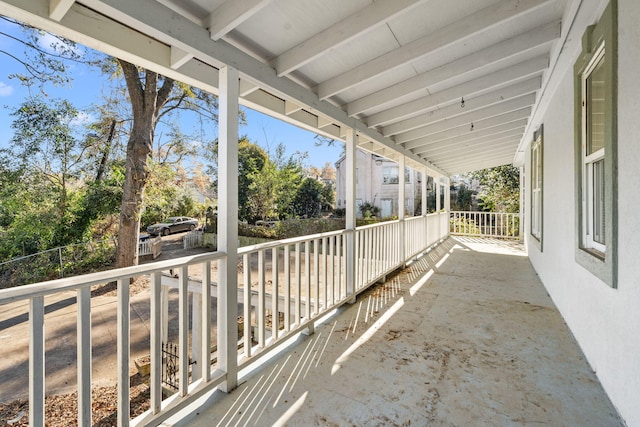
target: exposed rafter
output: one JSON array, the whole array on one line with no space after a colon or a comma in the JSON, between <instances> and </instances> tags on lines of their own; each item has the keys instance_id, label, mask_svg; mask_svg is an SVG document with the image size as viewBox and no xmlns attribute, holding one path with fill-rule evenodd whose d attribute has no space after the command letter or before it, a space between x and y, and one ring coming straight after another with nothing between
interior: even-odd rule
<instances>
[{"instance_id":1,"label":"exposed rafter","mask_svg":"<svg viewBox=\"0 0 640 427\"><path fill-rule=\"evenodd\" d=\"M49 0L49 16L52 20L56 21L60 21L68 11L75 2L75 0Z\"/></svg>"},{"instance_id":2,"label":"exposed rafter","mask_svg":"<svg viewBox=\"0 0 640 427\"><path fill-rule=\"evenodd\" d=\"M211 39L216 40L220 39L240 24L248 19L273 0L227 0L207 17L205 21L205 25L209 30Z\"/></svg>"},{"instance_id":3,"label":"exposed rafter","mask_svg":"<svg viewBox=\"0 0 640 427\"><path fill-rule=\"evenodd\" d=\"M378 0L365 8L351 15L339 22L325 29L321 32L306 40L275 58L272 63L279 76L287 74L315 59L331 49L335 49L351 41L355 38L363 35L388 21L398 14L405 13L425 0Z\"/></svg>"},{"instance_id":4,"label":"exposed rafter","mask_svg":"<svg viewBox=\"0 0 640 427\"><path fill-rule=\"evenodd\" d=\"M402 143L435 134L462 126L468 126L472 123L481 121L525 108L531 106L535 103L535 94L529 94L505 101L444 120L401 134L396 137L396 143Z\"/></svg>"},{"instance_id":5,"label":"exposed rafter","mask_svg":"<svg viewBox=\"0 0 640 427\"><path fill-rule=\"evenodd\" d=\"M447 143L423 146L415 149L414 153L421 155L433 156L450 152L456 152L460 155L464 155L467 149L478 145L487 146L508 140L521 137L525 124L517 128L482 137L476 137L472 136L468 138L464 139L453 138L448 140Z\"/></svg>"},{"instance_id":6,"label":"exposed rafter","mask_svg":"<svg viewBox=\"0 0 640 427\"><path fill-rule=\"evenodd\" d=\"M383 107L391 103L400 101L405 97L420 91L427 89L431 86L468 72L506 59L517 55L521 55L534 48L547 44L560 36L560 21L555 21L484 49L478 51L414 77L349 103L346 109L351 116L366 112L371 109Z\"/></svg>"},{"instance_id":7,"label":"exposed rafter","mask_svg":"<svg viewBox=\"0 0 640 427\"><path fill-rule=\"evenodd\" d=\"M541 80L538 76L534 78L492 91L488 93L473 97L462 98L459 103L452 104L406 120L392 124L382 129L382 133L386 136L396 135L416 129L444 119L455 117L520 96L532 93L536 91L540 88Z\"/></svg>"},{"instance_id":8,"label":"exposed rafter","mask_svg":"<svg viewBox=\"0 0 640 427\"><path fill-rule=\"evenodd\" d=\"M531 112L544 108L544 95L552 76L564 75L569 63L557 63L567 31L561 31L560 19L573 20L575 9L563 10L565 0L475 0L469 8L449 7L450 0L386 0L347 2L288 2L264 0L217 0L213 1L151 0L0 0L0 14L12 17L202 89L217 94L219 69L227 65L239 70L240 104L330 138L345 140L349 129L356 129L358 146L396 161L405 156L408 165L425 165L437 175L450 172L429 163L429 159L452 171L485 165L484 154L503 159L503 152L517 153L513 140L530 138Z\"/></svg>"},{"instance_id":9,"label":"exposed rafter","mask_svg":"<svg viewBox=\"0 0 640 427\"><path fill-rule=\"evenodd\" d=\"M490 144L485 144L473 147L467 147L465 152L474 157L483 156L487 154L492 154L508 152L512 150L513 146L518 144L520 137L519 136L506 139L503 139ZM451 152L438 154L430 153L425 154L429 159L435 163L439 163L459 158L462 152L452 150Z\"/></svg>"},{"instance_id":10,"label":"exposed rafter","mask_svg":"<svg viewBox=\"0 0 640 427\"><path fill-rule=\"evenodd\" d=\"M529 0L525 2L518 0L510 0L496 3L470 15L439 30L435 33L414 41L345 72L318 85L316 90L320 99L325 99L371 79L381 74L392 72L401 66L415 60L445 49L454 44L497 25L501 22L518 16L551 0Z\"/></svg>"},{"instance_id":11,"label":"exposed rafter","mask_svg":"<svg viewBox=\"0 0 640 427\"><path fill-rule=\"evenodd\" d=\"M192 54L176 47L171 45L170 55L171 55L170 61L170 65L172 69L177 69L181 67L191 59L194 58Z\"/></svg>"}]
</instances>

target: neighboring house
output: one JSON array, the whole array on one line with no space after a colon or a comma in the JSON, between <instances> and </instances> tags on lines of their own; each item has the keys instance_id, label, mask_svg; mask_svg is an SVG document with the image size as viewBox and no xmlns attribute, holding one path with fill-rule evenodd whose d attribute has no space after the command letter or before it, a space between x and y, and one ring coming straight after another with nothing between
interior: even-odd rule
<instances>
[{"instance_id":1,"label":"neighboring house","mask_svg":"<svg viewBox=\"0 0 640 427\"><path fill-rule=\"evenodd\" d=\"M362 203L369 203L380 208L380 217L385 218L398 215L400 205L398 199L399 167L397 163L383 157L360 150L356 151L356 203L359 207ZM417 171L410 168L405 168L405 198L404 202L405 214L414 215L415 211L420 207L422 175ZM338 209L346 207L346 177L345 156L342 156L336 163L336 205ZM357 216L363 216L358 209Z\"/></svg>"}]
</instances>

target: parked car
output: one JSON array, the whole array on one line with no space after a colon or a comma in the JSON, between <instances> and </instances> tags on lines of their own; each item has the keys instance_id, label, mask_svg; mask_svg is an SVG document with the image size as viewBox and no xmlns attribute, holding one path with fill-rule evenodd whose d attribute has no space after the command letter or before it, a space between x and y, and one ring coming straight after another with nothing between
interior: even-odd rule
<instances>
[{"instance_id":1,"label":"parked car","mask_svg":"<svg viewBox=\"0 0 640 427\"><path fill-rule=\"evenodd\" d=\"M192 231L198 228L198 219L187 217L170 217L160 223L157 223L152 225L147 228L147 232L151 235L163 235L165 236L173 233L185 231Z\"/></svg>"}]
</instances>

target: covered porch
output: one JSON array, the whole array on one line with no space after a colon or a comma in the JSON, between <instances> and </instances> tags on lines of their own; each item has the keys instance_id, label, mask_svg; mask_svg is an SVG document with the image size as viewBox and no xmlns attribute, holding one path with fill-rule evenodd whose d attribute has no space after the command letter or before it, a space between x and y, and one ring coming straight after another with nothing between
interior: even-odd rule
<instances>
[{"instance_id":1,"label":"covered porch","mask_svg":"<svg viewBox=\"0 0 640 427\"><path fill-rule=\"evenodd\" d=\"M632 214L638 207L637 91L633 84L638 66L636 21L640 10L633 0L485 0L476 2L443 0L372 1L258 0L247 1L103 0L0 0L0 13L63 36L219 96L219 212L217 252L1 290L0 304L24 301L29 313L29 424L45 426L47 298L65 291L77 294L77 359L78 425L92 425L92 286L117 281L117 340L118 425L205 425L228 424L361 425L490 424L621 425L616 408L629 425L638 425L638 317L637 252L640 232ZM344 230L238 249L238 111L243 105L346 144L345 225ZM619 220L606 230L624 230L626 239L609 239L605 260L619 283L608 286L576 262L576 254L587 256L580 244L580 192L571 187L581 174L574 168L574 102L574 69L587 29L599 20L608 3L615 11L620 2L619 54L620 122L621 145L606 148L620 164L606 170L619 170L620 209L609 202L606 218ZM535 235L527 205L519 224L532 264L513 243L491 242L492 255L483 243L449 237L449 175L511 163L521 167L521 206L533 203L531 148L544 122L547 141L545 192L537 206L545 225L545 243ZM438 201L435 212L408 217L401 208L397 220L356 228L357 148L397 162L399 172L408 167L434 179ZM130 280L141 275L149 277L150 408L145 414L130 420L131 317ZM178 275L178 385L175 393L166 399L162 386L162 277L167 271ZM200 297L195 303L189 278L195 269L201 270ZM237 316L255 320L255 331L238 334ZM536 270L571 328L570 332L539 281ZM217 328L192 328L193 315L206 326L216 314ZM404 173L398 173L398 200L405 200ZM611 404L589 364L595 368L615 406ZM218 347L215 363L209 363L214 338ZM195 354L200 362L193 368L188 356ZM599 273L601 260L588 258ZM202 303L216 296L217 306Z\"/></svg>"},{"instance_id":2,"label":"covered porch","mask_svg":"<svg viewBox=\"0 0 640 427\"><path fill-rule=\"evenodd\" d=\"M316 323L314 336L294 338L275 359L250 372L240 373L238 388L229 394L218 392L189 408L174 425L204 426L229 425L471 425L479 423L490 425L527 425L532 424L602 426L623 425L563 320L528 261L521 244L502 240L462 237L451 237L384 283L371 288L359 296L355 304L341 307L333 314Z\"/></svg>"}]
</instances>

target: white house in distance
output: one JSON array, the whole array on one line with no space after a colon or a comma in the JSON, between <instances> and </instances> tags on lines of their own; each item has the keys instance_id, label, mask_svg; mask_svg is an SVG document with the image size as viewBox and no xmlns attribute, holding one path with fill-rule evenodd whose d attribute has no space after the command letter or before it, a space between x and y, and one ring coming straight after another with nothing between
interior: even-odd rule
<instances>
[{"instance_id":1,"label":"white house in distance","mask_svg":"<svg viewBox=\"0 0 640 427\"><path fill-rule=\"evenodd\" d=\"M385 248L405 264L405 242L420 243L419 251L447 236L448 202L437 213L408 219L400 209L397 221L356 228L356 148L384 157L438 179L508 163L521 167L524 239L529 259L620 416L628 426L640 426L640 193L640 84L640 0L349 0L205 1L193 0L0 0L1 13L219 95L219 194L222 201L218 221L219 251L199 258L163 262L162 266L188 269L188 263L218 263L218 370L202 370L202 378L188 388L187 280L181 281L180 394L163 407L159 371L152 371L151 409L143 421L162 422L173 407L188 405L217 386L228 392L238 385L237 313L238 301L238 256L248 255L237 248L237 177L238 105L244 105L346 144L346 195L337 196L347 203L345 229L327 239L328 253L343 254L346 262L331 271L342 272L349 303L355 299L357 287L380 279L366 276L354 264ZM30 309L30 423L44 426L44 296L60 290L79 291L80 308L78 366L81 373L77 398L85 425L91 424L91 357L89 287L96 278L80 276L59 281L0 291L0 302L28 300ZM126 290L118 296L118 379L126 386L129 380L129 299ZM117 281L124 290L133 275L156 274L160 267L149 266L103 273L99 280ZM123 386L118 398L120 425L128 425L129 398ZM157 329L151 337L152 366L161 359ZM204 327L200 346L208 359L211 338ZM257 361L247 341L242 369ZM290 250L291 241L283 246L257 249L262 261L266 251ZM159 324L159 310L152 311L151 325ZM203 319L210 314L208 304L202 304ZM297 260L296 271L311 274ZM296 242L297 248L322 245Z\"/></svg>"},{"instance_id":2,"label":"white house in distance","mask_svg":"<svg viewBox=\"0 0 640 427\"><path fill-rule=\"evenodd\" d=\"M400 205L398 200L399 194L398 190L399 182L399 165L395 162L380 156L361 150L356 150L356 203L358 207L364 203L369 203L381 209L378 217L385 218L398 215ZM416 170L405 167L405 196L404 207L406 215L413 216L416 209L421 205L421 190L422 174ZM336 163L336 207L343 210L346 206L346 156L342 156ZM427 192L432 192L433 179L429 179ZM362 215L358 208L357 215Z\"/></svg>"}]
</instances>

